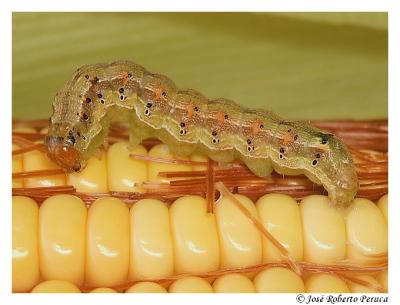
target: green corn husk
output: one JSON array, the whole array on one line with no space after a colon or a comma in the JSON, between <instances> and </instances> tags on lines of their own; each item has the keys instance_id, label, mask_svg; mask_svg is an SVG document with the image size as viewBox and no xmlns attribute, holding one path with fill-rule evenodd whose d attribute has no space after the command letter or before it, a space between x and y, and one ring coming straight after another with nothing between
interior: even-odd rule
<instances>
[{"instance_id":1,"label":"green corn husk","mask_svg":"<svg viewBox=\"0 0 400 305\"><path fill-rule=\"evenodd\" d=\"M167 75L181 88L188 87L196 89L210 98L224 97L229 98L249 107L259 107L271 110L288 119L366 119L387 117L387 13L381 13L54 13L13 13L13 117L21 119L45 118L51 116L51 104L56 93L69 78L77 67L86 64L124 59L130 59L144 66L150 71Z\"/></svg>"}]
</instances>

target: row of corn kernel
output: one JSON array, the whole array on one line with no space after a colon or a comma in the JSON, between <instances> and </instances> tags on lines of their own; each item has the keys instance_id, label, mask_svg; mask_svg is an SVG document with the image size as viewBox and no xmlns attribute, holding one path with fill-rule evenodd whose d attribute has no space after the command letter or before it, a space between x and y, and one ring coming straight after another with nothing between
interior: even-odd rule
<instances>
[{"instance_id":1,"label":"row of corn kernel","mask_svg":"<svg viewBox=\"0 0 400 305\"><path fill-rule=\"evenodd\" d=\"M134 204L131 209L119 199L109 197L97 199L88 210L80 198L70 195L58 195L46 199L40 207L30 198L17 196L13 198L13 291L27 291L42 280L56 279L69 281L79 286L83 283L96 287L113 287L131 280L141 280L166 277L176 274L189 274L213 271L221 269L252 266L262 263L282 260L277 250L232 203L229 198L222 198L217 202L213 213L207 213L205 199L198 196L186 196L178 199L169 208L159 200L145 199ZM371 262L371 258L387 253L387 196L382 197L377 205L365 199L356 199L347 210L341 211L330 206L327 197L314 195L306 198L299 204L289 196L278 194L269 194L260 198L255 204L245 196L235 195L262 223L267 230L284 245L296 260L322 264L339 263L346 259L358 264ZM251 278L255 274L246 274Z\"/></svg>"},{"instance_id":2,"label":"row of corn kernel","mask_svg":"<svg viewBox=\"0 0 400 305\"><path fill-rule=\"evenodd\" d=\"M370 288L349 282L347 283L337 276L330 274L313 274L303 280L291 270L280 267L272 267L258 273L253 280L241 274L234 273L221 276L216 279L212 283L203 278L192 276L188 276L177 280L168 286L163 286L154 282L140 282L133 285L123 292L127 293L214 293L299 293L303 292L310 293L372 293L377 292ZM32 293L58 293L62 292L73 293L80 292L80 289L75 285L69 282L60 280L49 280L41 283L32 289ZM375 279L371 277L365 278L375 283L378 283L387 289L387 271L382 271ZM116 293L117 291L113 289L105 287L100 287L89 291L92 293Z\"/></svg>"}]
</instances>

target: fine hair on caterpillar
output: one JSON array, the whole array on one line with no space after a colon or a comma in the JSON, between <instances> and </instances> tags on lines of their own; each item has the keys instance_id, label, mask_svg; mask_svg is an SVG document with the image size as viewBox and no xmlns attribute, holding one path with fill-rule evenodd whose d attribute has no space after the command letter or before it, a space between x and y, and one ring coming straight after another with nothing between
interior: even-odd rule
<instances>
[{"instance_id":1,"label":"fine hair on caterpillar","mask_svg":"<svg viewBox=\"0 0 400 305\"><path fill-rule=\"evenodd\" d=\"M315 183L324 185L333 204L344 205L352 201L358 191L358 181L356 171L351 157L343 142L333 135L317 129L304 122L286 121L269 111L249 109L223 98L209 100L197 91L190 89L180 90L167 76L151 73L141 66L129 61L118 61L108 64L97 64L84 66L78 69L72 78L56 95L48 133L45 140L49 157L68 171L78 171L84 168L86 161L104 141L112 121L121 121L130 123L130 140L133 146L148 138L157 138L166 143L177 156L186 156L195 152L207 155L211 159L218 162L230 162L240 159L256 176L267 177L273 170L284 175L298 175L303 174Z\"/></svg>"}]
</instances>

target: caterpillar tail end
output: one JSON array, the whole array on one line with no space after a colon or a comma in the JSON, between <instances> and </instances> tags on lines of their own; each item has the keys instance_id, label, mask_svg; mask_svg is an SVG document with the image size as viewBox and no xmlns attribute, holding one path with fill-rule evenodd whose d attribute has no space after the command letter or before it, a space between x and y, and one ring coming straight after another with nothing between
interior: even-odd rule
<instances>
[{"instance_id":1,"label":"caterpillar tail end","mask_svg":"<svg viewBox=\"0 0 400 305\"><path fill-rule=\"evenodd\" d=\"M328 192L328 196L333 205L339 207L346 207L350 205L353 201L357 194L359 188L359 184L357 174L353 168L349 170L349 174L343 175L341 180L339 180L335 186L331 188L332 189L327 188Z\"/></svg>"}]
</instances>

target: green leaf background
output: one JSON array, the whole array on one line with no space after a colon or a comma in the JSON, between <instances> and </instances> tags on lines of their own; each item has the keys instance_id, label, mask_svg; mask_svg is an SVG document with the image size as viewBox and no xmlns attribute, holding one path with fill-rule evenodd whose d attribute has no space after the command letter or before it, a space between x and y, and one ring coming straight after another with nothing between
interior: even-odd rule
<instances>
[{"instance_id":1,"label":"green leaf background","mask_svg":"<svg viewBox=\"0 0 400 305\"><path fill-rule=\"evenodd\" d=\"M224 97L232 99L248 107L259 107L271 110L286 118L311 119L332 119L347 118L362 119L387 117L387 13L13 13L13 117L24 119L45 118L51 116L51 105L54 95L71 76L75 69L84 64L112 61L122 59L132 60L144 66L152 72L162 73L172 78L179 87L190 87L198 90L210 98Z\"/></svg>"}]
</instances>

